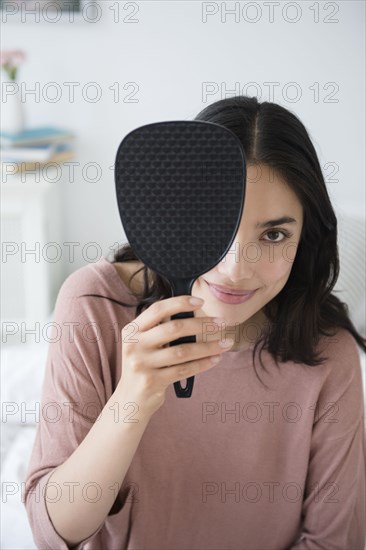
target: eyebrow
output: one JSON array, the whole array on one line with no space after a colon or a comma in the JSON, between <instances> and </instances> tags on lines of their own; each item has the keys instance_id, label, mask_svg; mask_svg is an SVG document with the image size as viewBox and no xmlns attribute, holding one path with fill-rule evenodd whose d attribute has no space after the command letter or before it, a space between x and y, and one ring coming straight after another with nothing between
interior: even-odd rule
<instances>
[{"instance_id":1,"label":"eyebrow","mask_svg":"<svg viewBox=\"0 0 366 550\"><path fill-rule=\"evenodd\" d=\"M283 217L277 219L271 220L269 220L265 222L258 222L255 227L257 228L259 227L263 228L270 227L282 224L295 223L297 223L295 219L291 217L287 216L283 216Z\"/></svg>"}]
</instances>

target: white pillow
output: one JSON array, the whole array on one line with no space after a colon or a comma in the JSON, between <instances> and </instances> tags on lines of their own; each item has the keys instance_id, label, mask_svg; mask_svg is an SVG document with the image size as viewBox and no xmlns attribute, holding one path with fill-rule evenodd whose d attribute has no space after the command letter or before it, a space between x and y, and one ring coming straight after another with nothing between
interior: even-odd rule
<instances>
[{"instance_id":1,"label":"white pillow","mask_svg":"<svg viewBox=\"0 0 366 550\"><path fill-rule=\"evenodd\" d=\"M1 498L2 502L1 525L1 536L0 547L5 549L25 549L29 550L37 548L34 542L33 535L28 520L24 503L25 478L33 446L36 433L36 426L13 426L17 431L17 435L12 442L7 452L6 458L2 461L1 476Z\"/></svg>"},{"instance_id":2,"label":"white pillow","mask_svg":"<svg viewBox=\"0 0 366 550\"><path fill-rule=\"evenodd\" d=\"M1 422L22 425L28 424L35 425L39 423L41 411L40 402L49 344L46 340L41 339L40 343L27 343L15 345L3 345L1 351Z\"/></svg>"},{"instance_id":3,"label":"white pillow","mask_svg":"<svg viewBox=\"0 0 366 550\"><path fill-rule=\"evenodd\" d=\"M337 216L338 222L338 244L340 264L340 271L339 276L333 291L337 297L348 305L351 319L354 324L356 329L364 336L366 332L366 307L365 254L365 242L366 238L365 233L365 218L348 213L338 212Z\"/></svg>"}]
</instances>

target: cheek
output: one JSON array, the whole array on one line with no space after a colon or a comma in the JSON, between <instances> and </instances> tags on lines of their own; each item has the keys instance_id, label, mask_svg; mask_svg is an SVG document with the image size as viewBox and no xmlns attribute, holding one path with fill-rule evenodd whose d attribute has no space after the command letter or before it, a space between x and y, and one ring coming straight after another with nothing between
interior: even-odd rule
<instances>
[{"instance_id":1,"label":"cheek","mask_svg":"<svg viewBox=\"0 0 366 550\"><path fill-rule=\"evenodd\" d=\"M285 251L281 250L277 250L269 257L263 256L261 260L258 264L259 275L261 279L265 282L270 283L274 283L278 281L286 281L288 278L292 268L293 264L292 257L287 257Z\"/></svg>"},{"instance_id":2,"label":"cheek","mask_svg":"<svg viewBox=\"0 0 366 550\"><path fill-rule=\"evenodd\" d=\"M202 276L195 281L192 288L191 293L192 296L201 297L203 298L202 293L202 289L207 286L205 282L202 278Z\"/></svg>"}]
</instances>

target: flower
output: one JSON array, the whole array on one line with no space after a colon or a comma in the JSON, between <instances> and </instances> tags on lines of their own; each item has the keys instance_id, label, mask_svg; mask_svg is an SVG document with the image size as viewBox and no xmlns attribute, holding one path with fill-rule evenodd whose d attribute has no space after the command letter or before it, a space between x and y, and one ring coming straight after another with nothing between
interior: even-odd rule
<instances>
[{"instance_id":1,"label":"flower","mask_svg":"<svg viewBox=\"0 0 366 550\"><path fill-rule=\"evenodd\" d=\"M10 50L4 51L0 51L0 63L2 68L7 74L11 80L15 81L16 79L17 71L20 64L26 59L26 55L24 51L20 50Z\"/></svg>"}]
</instances>

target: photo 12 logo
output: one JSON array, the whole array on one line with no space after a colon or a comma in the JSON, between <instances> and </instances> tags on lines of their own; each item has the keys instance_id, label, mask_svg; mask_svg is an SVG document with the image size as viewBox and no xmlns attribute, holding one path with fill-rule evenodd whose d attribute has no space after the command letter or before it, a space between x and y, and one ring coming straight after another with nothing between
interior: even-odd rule
<instances>
[{"instance_id":1,"label":"photo 12 logo","mask_svg":"<svg viewBox=\"0 0 366 550\"><path fill-rule=\"evenodd\" d=\"M322 103L339 104L339 99L337 96L340 90L338 83L333 81L323 83L317 82L302 83L291 81L283 83L275 81L256 82L252 81L242 83L238 81L234 82L228 82L206 81L201 83L201 99L204 104L210 101L224 99L231 96L242 95L253 95L259 100L265 97L271 102L284 101L291 104L298 103L301 99L305 99L311 98L314 103Z\"/></svg>"},{"instance_id":2,"label":"photo 12 logo","mask_svg":"<svg viewBox=\"0 0 366 550\"><path fill-rule=\"evenodd\" d=\"M140 5L136 2L132 1L128 2L118 1L113 2L85 0L0 0L1 17L3 23L13 22L30 23L77 23L82 22L96 24L108 18L115 23L130 23L134 24L139 23L139 17Z\"/></svg>"},{"instance_id":3,"label":"photo 12 logo","mask_svg":"<svg viewBox=\"0 0 366 550\"><path fill-rule=\"evenodd\" d=\"M222 23L242 23L247 24L284 22L290 24L295 24L306 19L307 22L311 21L315 23L339 23L338 15L340 8L339 3L335 2L280 2L268 1L254 2L256 1L246 2L202 2L201 7L201 19L203 23L207 23L220 21Z\"/></svg>"}]
</instances>

